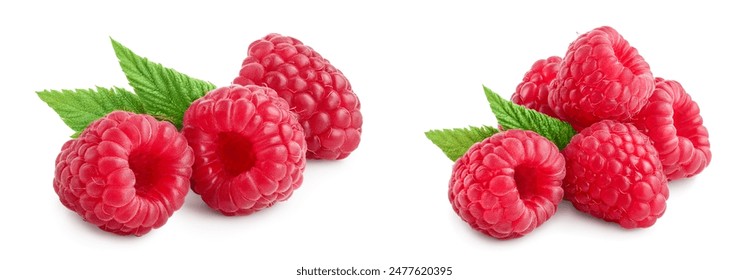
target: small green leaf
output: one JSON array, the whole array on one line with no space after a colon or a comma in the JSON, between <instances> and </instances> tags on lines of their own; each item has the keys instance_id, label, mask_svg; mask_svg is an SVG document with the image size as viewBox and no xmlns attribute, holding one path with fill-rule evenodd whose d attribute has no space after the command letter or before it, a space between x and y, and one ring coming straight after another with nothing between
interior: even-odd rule
<instances>
[{"instance_id":1,"label":"small green leaf","mask_svg":"<svg viewBox=\"0 0 749 280\"><path fill-rule=\"evenodd\" d=\"M124 89L116 87L110 89L101 87L94 89L56 90L46 90L37 92L37 96L45 102L59 115L65 124L76 132L71 137L75 138L92 122L102 117L115 110L121 110L144 114L145 110L143 105L136 95Z\"/></svg>"},{"instance_id":2,"label":"small green leaf","mask_svg":"<svg viewBox=\"0 0 749 280\"><path fill-rule=\"evenodd\" d=\"M162 66L136 54L115 40L110 38L116 55L119 60L120 65L134 91L142 101L147 113L156 116L160 116L164 119L173 122L177 128L181 128L184 113L193 101L203 96L207 92L217 87L211 83L190 77L175 70Z\"/></svg>"},{"instance_id":3,"label":"small green leaf","mask_svg":"<svg viewBox=\"0 0 749 280\"><path fill-rule=\"evenodd\" d=\"M476 127L472 126L466 128L447 129L439 130L432 130L425 132L427 138L429 139L443 151L453 162L463 155L472 145L485 139L493 135L498 132L497 128L489 126Z\"/></svg>"},{"instance_id":4,"label":"small green leaf","mask_svg":"<svg viewBox=\"0 0 749 280\"><path fill-rule=\"evenodd\" d=\"M552 141L561 150L567 145L576 132L571 125L563 121L513 103L511 101L504 99L490 89L485 86L483 86L486 97L489 102L491 109L502 129L522 129L534 131Z\"/></svg>"}]
</instances>

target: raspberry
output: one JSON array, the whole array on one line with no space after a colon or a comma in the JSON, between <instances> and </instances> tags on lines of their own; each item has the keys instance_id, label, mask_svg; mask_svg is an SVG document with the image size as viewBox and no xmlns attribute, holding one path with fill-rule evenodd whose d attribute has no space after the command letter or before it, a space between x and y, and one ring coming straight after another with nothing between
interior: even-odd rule
<instances>
[{"instance_id":1,"label":"raspberry","mask_svg":"<svg viewBox=\"0 0 749 280\"><path fill-rule=\"evenodd\" d=\"M531 131L517 130L508 130L496 134L474 145L461 157L455 162L449 186L449 199L455 212L474 229L496 238L505 239L520 237L530 232L547 220L556 212L557 206L563 196L562 181L565 175L564 159L555 145L545 138Z\"/></svg>"},{"instance_id":2,"label":"raspberry","mask_svg":"<svg viewBox=\"0 0 749 280\"><path fill-rule=\"evenodd\" d=\"M270 34L250 44L247 57L244 61L238 77L233 82L242 85L262 85L274 89L278 95L288 102L292 111L299 115L299 120L303 127L308 147L307 157L314 159L343 159L359 146L362 122L359 100L346 77L328 61L311 48L294 38L277 34Z\"/></svg>"},{"instance_id":3,"label":"raspberry","mask_svg":"<svg viewBox=\"0 0 749 280\"><path fill-rule=\"evenodd\" d=\"M96 121L83 131L79 138L70 140L64 144L56 160L56 167L53 185L63 205L79 214L84 220L97 226L103 230L117 234L141 236L165 224L168 218L183 205L185 197L189 190L189 180L192 172L193 154L185 139L171 123L156 120L151 116L115 111Z\"/></svg>"},{"instance_id":4,"label":"raspberry","mask_svg":"<svg viewBox=\"0 0 749 280\"><path fill-rule=\"evenodd\" d=\"M561 119L568 121L578 131L600 120L607 119L621 121L627 121L637 114L645 105L654 88L654 78L648 65L635 48L631 46L614 28L603 26L582 35L571 44L562 62L549 97L549 105Z\"/></svg>"},{"instance_id":5,"label":"raspberry","mask_svg":"<svg viewBox=\"0 0 749 280\"><path fill-rule=\"evenodd\" d=\"M537 111L556 118L556 114L548 104L548 98L551 81L556 77L562 59L557 56L552 56L548 58L536 61L528 72L526 72L522 81L517 87L510 99L515 103Z\"/></svg>"},{"instance_id":6,"label":"raspberry","mask_svg":"<svg viewBox=\"0 0 749 280\"><path fill-rule=\"evenodd\" d=\"M699 173L709 164L711 159L710 144L708 138L708 132L704 126L699 107L678 82L657 77L655 90L648 103L633 121L638 128L651 138L658 153L665 173L669 180L673 180L686 177L690 177Z\"/></svg>"},{"instance_id":7,"label":"raspberry","mask_svg":"<svg viewBox=\"0 0 749 280\"><path fill-rule=\"evenodd\" d=\"M579 210L607 221L619 223L623 228L650 227L665 211L669 192L665 175L657 153L649 138L632 125L609 120L604 120L584 129L573 137L563 153L567 161L567 175L564 180L565 197Z\"/></svg>"},{"instance_id":8,"label":"raspberry","mask_svg":"<svg viewBox=\"0 0 749 280\"><path fill-rule=\"evenodd\" d=\"M302 175L306 162L304 155L306 148L303 131L295 115L289 111L288 104L277 96L274 90L265 87L232 85L215 89L193 103L185 112L183 132L189 144L195 152L196 159L193 168L192 189L201 196L208 206L228 216L237 215L246 215L271 206L277 202L286 200L301 184L303 179Z\"/></svg>"}]
</instances>

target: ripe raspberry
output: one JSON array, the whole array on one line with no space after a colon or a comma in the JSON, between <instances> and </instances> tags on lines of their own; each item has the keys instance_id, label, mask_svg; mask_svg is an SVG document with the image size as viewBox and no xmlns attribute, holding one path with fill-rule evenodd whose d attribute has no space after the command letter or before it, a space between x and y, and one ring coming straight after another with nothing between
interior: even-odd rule
<instances>
[{"instance_id":1,"label":"ripe raspberry","mask_svg":"<svg viewBox=\"0 0 749 280\"><path fill-rule=\"evenodd\" d=\"M552 56L548 58L536 61L525 75L521 83L517 86L515 91L511 97L511 101L515 103L537 111L556 118L556 113L549 107L548 98L551 82L556 77L562 59L557 56Z\"/></svg>"},{"instance_id":2,"label":"ripe raspberry","mask_svg":"<svg viewBox=\"0 0 749 280\"><path fill-rule=\"evenodd\" d=\"M517 130L508 130L496 134L474 145L461 157L455 162L449 186L449 199L455 212L474 229L496 238L505 239L520 237L530 232L550 218L556 212L557 206L563 196L562 181L565 175L564 159L555 145L545 138L531 131Z\"/></svg>"},{"instance_id":3,"label":"ripe raspberry","mask_svg":"<svg viewBox=\"0 0 749 280\"><path fill-rule=\"evenodd\" d=\"M565 197L579 210L605 220L619 223L623 228L650 227L664 213L669 192L666 179L656 151L649 138L632 125L609 120L604 120L584 129L578 134L574 136L563 152L567 162L567 175L564 180Z\"/></svg>"},{"instance_id":4,"label":"ripe raspberry","mask_svg":"<svg viewBox=\"0 0 749 280\"><path fill-rule=\"evenodd\" d=\"M271 206L277 202L286 200L301 184L303 179L302 175L306 162L304 155L306 148L303 131L294 114L289 111L288 104L277 96L273 89L257 86L246 86L234 85L215 89L193 103L185 112L183 132L189 144L195 152L196 159L193 168L192 189L201 196L208 206L226 215L246 215Z\"/></svg>"},{"instance_id":5,"label":"ripe raspberry","mask_svg":"<svg viewBox=\"0 0 749 280\"><path fill-rule=\"evenodd\" d=\"M303 127L308 147L307 157L314 159L344 159L359 145L361 132L362 120L359 101L345 76L328 61L311 48L294 38L277 34L270 34L250 44L247 57L244 61L238 77L233 82L242 85L260 85L272 88L285 100L289 103L291 110L299 115L299 120Z\"/></svg>"},{"instance_id":6,"label":"ripe raspberry","mask_svg":"<svg viewBox=\"0 0 749 280\"><path fill-rule=\"evenodd\" d=\"M185 139L171 123L156 120L150 116L116 111L94 122L82 132L79 138L66 141L56 159L56 167L53 185L63 205L79 214L84 220L97 226L103 230L123 235L133 235L140 236L165 224L168 218L183 205L184 199L189 190L189 180L192 172L193 154Z\"/></svg>"},{"instance_id":7,"label":"ripe raspberry","mask_svg":"<svg viewBox=\"0 0 749 280\"><path fill-rule=\"evenodd\" d=\"M553 87L549 99L549 105L561 119L568 121L578 131L600 120L607 119L625 122L632 118L644 107L654 88L654 79L649 66L634 47L630 45L614 28L603 26L582 35L571 44L563 60L556 78L552 83Z\"/></svg>"},{"instance_id":8,"label":"ripe raspberry","mask_svg":"<svg viewBox=\"0 0 749 280\"><path fill-rule=\"evenodd\" d=\"M708 138L708 132L704 126L699 107L678 82L657 77L655 90L648 103L633 121L638 128L651 138L657 151L665 173L669 180L673 180L686 177L690 177L699 173L710 163L711 157L710 144Z\"/></svg>"}]
</instances>

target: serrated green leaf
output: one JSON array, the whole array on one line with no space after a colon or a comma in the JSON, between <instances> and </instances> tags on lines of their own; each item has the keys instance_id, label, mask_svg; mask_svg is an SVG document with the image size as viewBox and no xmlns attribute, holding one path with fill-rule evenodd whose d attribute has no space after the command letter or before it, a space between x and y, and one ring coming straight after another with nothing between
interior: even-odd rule
<instances>
[{"instance_id":1,"label":"serrated green leaf","mask_svg":"<svg viewBox=\"0 0 749 280\"><path fill-rule=\"evenodd\" d=\"M552 141L560 150L564 149L576 132L569 123L560 120L516 104L508 100L504 99L490 89L485 86L483 86L486 97L495 116L502 129L522 129L534 131Z\"/></svg>"},{"instance_id":2,"label":"serrated green leaf","mask_svg":"<svg viewBox=\"0 0 749 280\"><path fill-rule=\"evenodd\" d=\"M93 89L53 90L46 90L37 92L37 96L45 102L59 115L65 124L76 132L71 137L75 138L92 122L102 117L115 110L120 110L138 113L145 113L144 106L135 94L124 89L116 87L110 89L101 87Z\"/></svg>"},{"instance_id":3,"label":"serrated green leaf","mask_svg":"<svg viewBox=\"0 0 749 280\"><path fill-rule=\"evenodd\" d=\"M193 101L201 97L207 92L217 87L211 83L197 79L158 64L136 54L115 40L110 38L116 55L119 60L120 65L134 91L142 101L147 113L172 122L177 128L181 128L184 113Z\"/></svg>"},{"instance_id":4,"label":"serrated green leaf","mask_svg":"<svg viewBox=\"0 0 749 280\"><path fill-rule=\"evenodd\" d=\"M472 145L485 139L493 135L499 131L496 127L486 126L478 127L470 126L466 128L444 129L440 130L432 130L425 132L427 138L440 148L453 162L464 154Z\"/></svg>"}]
</instances>

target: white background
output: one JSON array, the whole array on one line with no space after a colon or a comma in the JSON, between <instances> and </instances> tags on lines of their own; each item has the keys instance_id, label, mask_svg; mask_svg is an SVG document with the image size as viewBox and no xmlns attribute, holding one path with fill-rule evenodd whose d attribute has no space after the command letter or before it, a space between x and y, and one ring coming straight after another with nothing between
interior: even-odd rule
<instances>
[{"instance_id":1,"label":"white background","mask_svg":"<svg viewBox=\"0 0 749 280\"><path fill-rule=\"evenodd\" d=\"M0 3L0 117L2 132L0 151L0 216L0 278L163 279L359 279L350 277L295 277L299 267L348 267L385 269L390 266L453 266L454 275L449 277L399 276L359 277L374 279L507 279L553 277L586 279L601 278L619 279L649 277L746 278L747 225L747 149L746 138L747 74L746 9L718 1L701 4L619 1L604 5L603 1L554 3L494 4L391 3L387 1L332 3L297 3L281 1L207 2L203 4L134 2L120 4L19 1ZM103 86L127 86L110 46L109 35L142 55L189 74L225 86L237 75L248 44L272 31L295 37L316 49L347 75L362 103L364 133L360 147L346 160L335 162L309 161L302 186L288 201L247 217L224 217L206 207L192 192L184 206L162 227L140 238L115 236L91 226L61 205L51 186L55 156L72 131L33 93L38 90ZM648 60L655 75L680 81L699 104L711 137L713 163L696 178L670 183L671 195L665 215L651 229L629 230L582 215L564 201L553 218L525 238L501 242L472 231L452 210L446 196L452 163L422 135L425 130L495 123L480 88L483 83L508 98L534 60L562 54L577 35L602 25L614 26Z\"/></svg>"}]
</instances>

